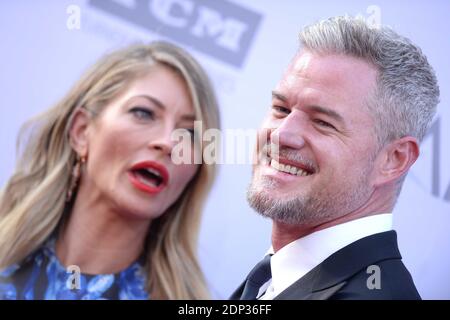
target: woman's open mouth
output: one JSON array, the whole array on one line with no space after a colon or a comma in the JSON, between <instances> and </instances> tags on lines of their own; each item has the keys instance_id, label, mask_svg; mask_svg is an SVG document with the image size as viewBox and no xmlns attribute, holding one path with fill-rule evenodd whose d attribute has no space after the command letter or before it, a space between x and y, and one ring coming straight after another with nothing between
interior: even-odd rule
<instances>
[{"instance_id":1,"label":"woman's open mouth","mask_svg":"<svg viewBox=\"0 0 450 320\"><path fill-rule=\"evenodd\" d=\"M161 192L168 183L169 179L169 175L167 169L162 165L152 161L146 161L144 162L140 162L133 166L129 172L129 176L132 183L138 190L153 194Z\"/></svg>"}]
</instances>

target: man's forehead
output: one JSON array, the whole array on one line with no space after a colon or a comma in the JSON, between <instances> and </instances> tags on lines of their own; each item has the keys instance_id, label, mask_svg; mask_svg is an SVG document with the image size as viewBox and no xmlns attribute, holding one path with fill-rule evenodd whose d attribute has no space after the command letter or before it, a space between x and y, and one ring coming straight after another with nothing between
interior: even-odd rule
<instances>
[{"instance_id":1,"label":"man's forehead","mask_svg":"<svg viewBox=\"0 0 450 320\"><path fill-rule=\"evenodd\" d=\"M362 59L340 54L318 54L307 51L303 51L295 56L288 67L276 89L286 88L286 89L306 86L310 85L329 93L335 92L340 95L346 92L350 95L362 95L366 97L376 84L377 74L377 69L372 65Z\"/></svg>"}]
</instances>

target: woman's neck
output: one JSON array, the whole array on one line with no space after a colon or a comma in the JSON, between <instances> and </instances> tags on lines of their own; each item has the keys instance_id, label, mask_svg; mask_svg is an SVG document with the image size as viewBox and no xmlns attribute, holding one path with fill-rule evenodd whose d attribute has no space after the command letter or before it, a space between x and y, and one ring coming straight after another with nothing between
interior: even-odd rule
<instances>
[{"instance_id":1,"label":"woman's neck","mask_svg":"<svg viewBox=\"0 0 450 320\"><path fill-rule=\"evenodd\" d=\"M141 256L148 229L150 225L150 221L134 219L124 216L109 208L101 200L79 194L74 204L67 223L62 226L56 242L56 254L63 266L77 265L83 274L105 274L116 273L125 269Z\"/></svg>"}]
</instances>

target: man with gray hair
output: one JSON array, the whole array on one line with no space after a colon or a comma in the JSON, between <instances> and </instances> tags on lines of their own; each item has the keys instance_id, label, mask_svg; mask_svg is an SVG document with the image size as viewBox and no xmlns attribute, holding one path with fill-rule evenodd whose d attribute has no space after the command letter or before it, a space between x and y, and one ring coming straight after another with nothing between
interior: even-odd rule
<instances>
[{"instance_id":1,"label":"man with gray hair","mask_svg":"<svg viewBox=\"0 0 450 320\"><path fill-rule=\"evenodd\" d=\"M259 135L258 162L253 169L253 177L248 192L249 203L257 212L273 220L272 235L272 246L267 256L250 273L246 280L232 295L230 299L420 299L412 278L402 262L398 248L396 232L392 230L392 212L407 172L419 156L419 146L435 113L439 98L439 90L434 71L418 47L388 28L371 28L363 20L347 17L334 17L306 27L300 34L301 47L272 93L272 104Z\"/></svg>"}]
</instances>

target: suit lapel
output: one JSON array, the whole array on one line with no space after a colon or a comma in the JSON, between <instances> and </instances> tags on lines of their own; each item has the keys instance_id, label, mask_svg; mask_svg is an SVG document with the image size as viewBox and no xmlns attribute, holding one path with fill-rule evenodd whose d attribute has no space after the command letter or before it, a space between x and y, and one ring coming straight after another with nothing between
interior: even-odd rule
<instances>
[{"instance_id":1,"label":"suit lapel","mask_svg":"<svg viewBox=\"0 0 450 320\"><path fill-rule=\"evenodd\" d=\"M278 295L274 300L327 300L342 288L346 283L346 281L341 282L327 288L315 291L311 284L314 282L309 279L306 279L303 277L293 285Z\"/></svg>"},{"instance_id":2,"label":"suit lapel","mask_svg":"<svg viewBox=\"0 0 450 320\"><path fill-rule=\"evenodd\" d=\"M346 285L346 281L339 283L331 287L321 290L310 293L309 295L305 297L305 300L327 300L336 293L343 287Z\"/></svg>"},{"instance_id":3,"label":"suit lapel","mask_svg":"<svg viewBox=\"0 0 450 320\"><path fill-rule=\"evenodd\" d=\"M391 259L401 259L397 244L397 237L395 231L390 231L372 235L361 239L341 249L333 254L277 296L275 300L290 300L295 299L306 300L315 299L319 300L328 299L338 291L346 284L346 280L367 267L382 260Z\"/></svg>"},{"instance_id":4,"label":"suit lapel","mask_svg":"<svg viewBox=\"0 0 450 320\"><path fill-rule=\"evenodd\" d=\"M243 291L246 281L244 280L240 286L235 290L229 298L229 300L240 300L241 294L242 296Z\"/></svg>"}]
</instances>

